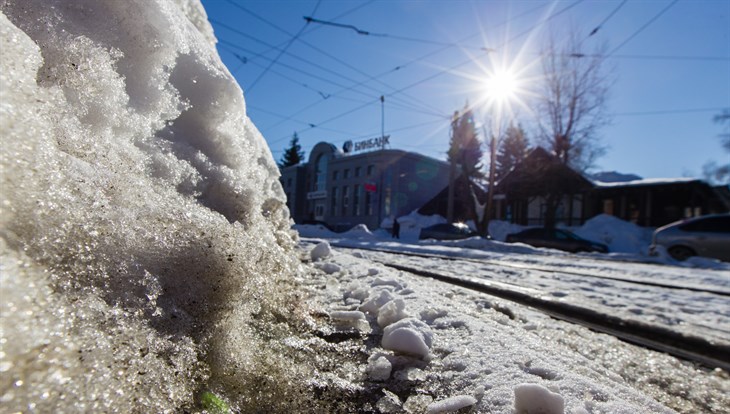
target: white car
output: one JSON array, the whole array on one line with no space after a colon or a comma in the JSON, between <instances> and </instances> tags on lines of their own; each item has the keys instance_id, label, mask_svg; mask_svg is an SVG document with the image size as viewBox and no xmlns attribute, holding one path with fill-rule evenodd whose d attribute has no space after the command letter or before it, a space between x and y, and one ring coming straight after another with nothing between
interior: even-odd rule
<instances>
[{"instance_id":1,"label":"white car","mask_svg":"<svg viewBox=\"0 0 730 414\"><path fill-rule=\"evenodd\" d=\"M650 254L655 254L657 246L662 245L674 259L682 261L692 256L700 256L719 259L725 261L730 261L730 213L691 218L673 223L659 228L654 232L650 249Z\"/></svg>"}]
</instances>

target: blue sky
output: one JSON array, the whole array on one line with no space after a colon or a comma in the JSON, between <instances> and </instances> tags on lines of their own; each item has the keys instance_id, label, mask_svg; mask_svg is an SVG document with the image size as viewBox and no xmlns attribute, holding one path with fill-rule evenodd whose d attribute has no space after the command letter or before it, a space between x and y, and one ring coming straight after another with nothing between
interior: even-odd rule
<instances>
[{"instance_id":1,"label":"blue sky","mask_svg":"<svg viewBox=\"0 0 730 414\"><path fill-rule=\"evenodd\" d=\"M613 79L607 109L613 122L599 131L600 140L609 150L597 161L596 170L632 173L648 178L699 176L706 162L730 163L730 154L723 151L718 137L723 128L712 117L730 105L730 0L480 1L401 1L397 0L351 1L315 0L275 1L202 0L216 34L221 57L244 90L248 114L266 138L277 161L296 130L306 153L319 141L341 143L380 136L384 112L384 129L392 148L414 151L444 160L449 136L449 116L467 102L481 102L486 92L482 82L488 71L502 63L522 70L524 79L535 79L540 72L536 58L543 41L554 31L559 36L570 26L582 33L588 54L604 44L611 56L605 62ZM516 120L524 125L531 139L535 136L535 116L527 109L520 109ZM524 82L526 93L518 97L529 105L535 82ZM485 107L477 117L486 122L492 112ZM349 27L305 21L304 16ZM597 26L596 35L587 36Z\"/></svg>"}]
</instances>

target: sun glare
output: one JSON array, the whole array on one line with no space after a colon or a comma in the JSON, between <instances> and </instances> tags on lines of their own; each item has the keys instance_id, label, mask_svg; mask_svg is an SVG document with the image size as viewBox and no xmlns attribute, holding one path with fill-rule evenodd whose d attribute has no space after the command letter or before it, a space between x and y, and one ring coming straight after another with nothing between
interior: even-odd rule
<instances>
[{"instance_id":1,"label":"sun glare","mask_svg":"<svg viewBox=\"0 0 730 414\"><path fill-rule=\"evenodd\" d=\"M500 71L494 73L485 80L485 88L486 100L502 104L506 103L515 98L519 85L515 75L509 71Z\"/></svg>"}]
</instances>

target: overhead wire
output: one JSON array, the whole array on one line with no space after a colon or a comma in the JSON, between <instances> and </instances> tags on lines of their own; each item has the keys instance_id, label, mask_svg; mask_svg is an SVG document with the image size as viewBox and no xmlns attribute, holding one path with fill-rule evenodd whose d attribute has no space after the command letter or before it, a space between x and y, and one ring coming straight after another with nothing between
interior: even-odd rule
<instances>
[{"instance_id":1,"label":"overhead wire","mask_svg":"<svg viewBox=\"0 0 730 414\"><path fill-rule=\"evenodd\" d=\"M311 48L319 53L348 68L363 76L367 77L370 76L355 66L306 41L301 40L301 43ZM275 24L262 17L245 7L230 0L225 0L229 3L241 10L252 16L258 20L263 22L269 26L287 35L291 36L291 33ZM389 89L394 89L393 87L376 78L369 78ZM416 105L425 105L422 101L416 99L408 96L412 101L411 104ZM429 108L433 110L435 108Z\"/></svg>"},{"instance_id":2,"label":"overhead wire","mask_svg":"<svg viewBox=\"0 0 730 414\"><path fill-rule=\"evenodd\" d=\"M409 89L442 75L446 73L453 72L454 69L461 67L473 62L473 58L470 57L469 59L451 67L445 70L440 71L434 74L397 90L385 96L401 93L403 91ZM509 39L503 43L502 47L529 33L537 27L554 18L562 14L568 10L583 2L585 0L577 0L559 11L550 15L539 23L533 26L529 29ZM379 102L379 99L357 107L318 123L312 124L313 126L296 132L299 134L323 124L330 122L357 111L371 104ZM282 137L270 143L273 144L281 141L288 137Z\"/></svg>"},{"instance_id":3,"label":"overhead wire","mask_svg":"<svg viewBox=\"0 0 730 414\"><path fill-rule=\"evenodd\" d=\"M610 56L614 54L620 49L632 40L637 36L658 19L678 2L680 0L674 0L670 3L658 13L648 21L621 43L610 52L606 56Z\"/></svg>"},{"instance_id":4,"label":"overhead wire","mask_svg":"<svg viewBox=\"0 0 730 414\"><path fill-rule=\"evenodd\" d=\"M458 43L451 43L438 49L423 55L417 58L380 73L347 88L343 90L333 92L333 95L352 89L369 81L375 78L382 77L394 72L401 70L406 67L424 60L445 50L458 45ZM503 22L494 26L496 28L528 15L547 6L545 4L541 4ZM321 103L323 101L317 101L296 111L292 116L295 116ZM458 40L461 42L475 37L481 34L481 32L477 32ZM573 7L584 0L579 0L557 13L559 14ZM273 126L276 126L286 121L284 120ZM386 96L391 97L391 95L387 95Z\"/></svg>"},{"instance_id":5,"label":"overhead wire","mask_svg":"<svg viewBox=\"0 0 730 414\"><path fill-rule=\"evenodd\" d=\"M628 0L623 0L608 16L591 31L587 37L590 37L595 35L618 11L626 4Z\"/></svg>"}]
</instances>

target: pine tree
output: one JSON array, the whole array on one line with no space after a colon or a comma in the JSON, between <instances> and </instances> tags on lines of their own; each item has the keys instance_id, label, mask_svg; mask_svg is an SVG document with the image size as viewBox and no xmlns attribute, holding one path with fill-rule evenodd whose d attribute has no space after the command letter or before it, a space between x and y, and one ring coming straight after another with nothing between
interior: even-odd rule
<instances>
[{"instance_id":1,"label":"pine tree","mask_svg":"<svg viewBox=\"0 0 730 414\"><path fill-rule=\"evenodd\" d=\"M483 153L474 122L472 111L466 107L461 114L455 112L452 122L452 136L450 142L450 147L448 153L448 161L460 166L463 174L469 177L480 177L482 174L480 170L482 166L481 161Z\"/></svg>"},{"instance_id":2,"label":"pine tree","mask_svg":"<svg viewBox=\"0 0 730 414\"><path fill-rule=\"evenodd\" d=\"M528 151L528 141L526 137L525 132L521 126L515 126L511 123L505 132L505 137L500 143L496 159L496 177L498 181L505 176L513 167L524 159Z\"/></svg>"},{"instance_id":3,"label":"pine tree","mask_svg":"<svg viewBox=\"0 0 730 414\"><path fill-rule=\"evenodd\" d=\"M285 168L291 166L297 165L304 161L304 157L305 155L301 148L299 144L299 139L297 133L295 132L290 142L289 146L285 151L281 159L277 164L280 169Z\"/></svg>"}]
</instances>

